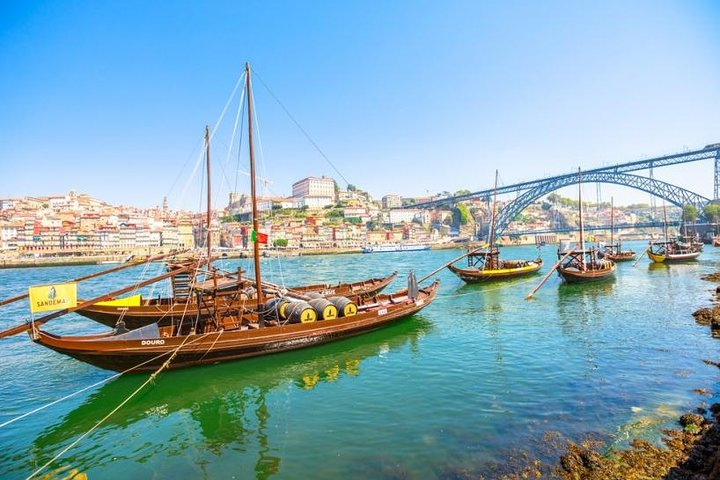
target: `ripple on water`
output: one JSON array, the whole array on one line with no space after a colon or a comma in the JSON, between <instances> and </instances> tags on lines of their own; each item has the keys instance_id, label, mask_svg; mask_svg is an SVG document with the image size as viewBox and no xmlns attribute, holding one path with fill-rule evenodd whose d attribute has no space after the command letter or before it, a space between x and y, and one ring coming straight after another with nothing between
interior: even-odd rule
<instances>
[{"instance_id":1,"label":"ripple on water","mask_svg":"<svg viewBox=\"0 0 720 480\"><path fill-rule=\"evenodd\" d=\"M532 302L523 299L541 276L498 285L467 286L447 271L441 273L442 284L439 298L418 316L381 331L311 349L257 359L165 374L69 453L61 463L88 473L90 477L183 478L207 476L212 478L385 477L435 478L464 472L478 475L522 449L551 459L545 437L577 439L589 434L615 440L638 433L649 438L674 421L676 414L699 400L692 388L715 388L717 369L700 361L717 354L718 344L689 316L706 298L707 284L697 276L717 270L720 256L710 249L696 265L658 267L619 265L616 281L582 287L563 285L553 276ZM141 375L110 382L0 431L0 478L22 478L92 426L147 378ZM111 375L32 344L25 335L7 339L0 369L0 422ZM379 255L351 255L262 260L273 281L286 284L347 281L401 271L390 289L404 288L404 274L412 267L420 276L459 254L458 250ZM26 285L86 274L101 267L54 269L0 270L0 299L25 291ZM80 285L80 295L88 296L137 280L137 270ZM102 331L99 327L76 315L47 325L55 333ZM14 305L0 319L0 329L26 320L26 305ZM507 257L533 257L535 248L504 248ZM546 265L553 264L553 248L544 249ZM142 291L147 296L163 290L166 286ZM229 260L224 268L234 271L238 264Z\"/></svg>"}]
</instances>

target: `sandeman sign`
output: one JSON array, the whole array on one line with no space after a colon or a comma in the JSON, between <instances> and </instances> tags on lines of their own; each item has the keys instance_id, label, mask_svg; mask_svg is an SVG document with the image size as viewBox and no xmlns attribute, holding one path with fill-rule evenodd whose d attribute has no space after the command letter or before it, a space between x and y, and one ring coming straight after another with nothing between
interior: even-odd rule
<instances>
[{"instance_id":1,"label":"sandeman sign","mask_svg":"<svg viewBox=\"0 0 720 480\"><path fill-rule=\"evenodd\" d=\"M75 307L77 304L77 283L64 283L62 284L57 284L29 287L29 296L31 312L34 313Z\"/></svg>"}]
</instances>

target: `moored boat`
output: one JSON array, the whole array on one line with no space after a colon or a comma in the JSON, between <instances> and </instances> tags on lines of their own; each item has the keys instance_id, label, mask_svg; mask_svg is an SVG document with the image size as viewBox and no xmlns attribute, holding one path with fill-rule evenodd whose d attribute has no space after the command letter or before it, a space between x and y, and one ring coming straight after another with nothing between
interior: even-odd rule
<instances>
[{"instance_id":1,"label":"moored boat","mask_svg":"<svg viewBox=\"0 0 720 480\"><path fill-rule=\"evenodd\" d=\"M499 250L495 248L492 252L486 251L467 254L468 268L459 268L449 264L447 268L464 281L468 283L477 283L489 281L513 278L533 274L537 272L541 269L543 263L541 257L534 260L503 260L499 259Z\"/></svg>"},{"instance_id":2,"label":"moored boat","mask_svg":"<svg viewBox=\"0 0 720 480\"><path fill-rule=\"evenodd\" d=\"M615 263L609 259L600 259L598 256L598 249L594 248L585 249L584 240L583 213L582 205L581 183L581 173L578 168L579 227L579 249L573 249L566 251L562 251L558 247L558 256L559 262L557 268L558 273L566 282L573 283L589 282L602 280L610 278L614 275L616 268Z\"/></svg>"},{"instance_id":3,"label":"moored boat","mask_svg":"<svg viewBox=\"0 0 720 480\"><path fill-rule=\"evenodd\" d=\"M482 247L471 250L466 254L468 264L466 268L460 268L449 264L447 268L464 281L468 283L478 283L495 280L503 280L533 274L539 271L542 266L542 260L538 254L538 259L530 260L501 260L499 250L496 246L495 233L495 224L497 216L497 186L498 172L496 171L494 188L492 217L489 228L489 245L481 252Z\"/></svg>"},{"instance_id":4,"label":"moored boat","mask_svg":"<svg viewBox=\"0 0 720 480\"><path fill-rule=\"evenodd\" d=\"M664 226L664 235L665 239L661 241L650 241L646 252L650 260L655 263L682 263L696 260L700 256L702 249L697 246L691 239L689 242L682 242L675 239L669 239L667 221L667 214L665 206L663 206Z\"/></svg>"},{"instance_id":5,"label":"moored boat","mask_svg":"<svg viewBox=\"0 0 720 480\"><path fill-rule=\"evenodd\" d=\"M257 302L253 282L232 280L234 289L227 283L218 283L218 290L212 289L212 281L208 280L195 286L189 286L189 291L200 293L200 297L195 294L163 298L143 298L139 295L103 302L99 302L76 311L76 313L110 327L115 327L121 319L127 329L134 329L156 322L161 326L180 321L185 318L206 317L211 316L214 309L230 311L246 308L257 308ZM318 284L282 289L278 287L265 292L271 297L277 296L278 292L283 291L303 295L316 293L325 296L340 296L347 297L354 301L377 294L390 284L398 276L396 271L384 278L372 278L359 282L336 284Z\"/></svg>"},{"instance_id":6,"label":"moored boat","mask_svg":"<svg viewBox=\"0 0 720 480\"><path fill-rule=\"evenodd\" d=\"M173 356L168 368L179 368L244 358L302 348L353 336L372 331L416 313L429 304L435 297L439 284L437 280L426 288L420 288L414 293L406 290L365 300L357 306L357 313L332 319L294 323L271 320L262 321L257 312L224 316L218 321L187 321L171 326L159 326L155 323L124 333L116 332L98 335L68 336L59 336L37 329L31 331L32 340L48 348L101 368L122 371L135 367L135 372L155 370Z\"/></svg>"},{"instance_id":7,"label":"moored boat","mask_svg":"<svg viewBox=\"0 0 720 480\"><path fill-rule=\"evenodd\" d=\"M36 319L26 327L33 342L101 368L123 371L144 371L186 367L232 360L302 348L353 336L377 329L417 313L433 301L440 285L437 279L427 288L420 288L411 271L407 289L388 295L376 295L369 298L359 297L357 301L338 296L327 298L299 294L267 299L260 268L259 244L256 239L253 243L254 259L254 285L258 286L253 303L237 309L219 307L219 295L197 295L210 311L208 316L185 317L165 327L154 323L130 331L120 325L111 334L59 336L40 330L40 325L63 314L87 307L87 303L106 300L109 295ZM258 233L258 217L253 140L253 99L249 64L246 64L245 73L248 126L248 151L250 159L250 173L253 237ZM210 134L207 126L205 131L207 180L207 263L211 262L210 154ZM158 277L177 278L180 274L194 276L192 265L184 265ZM215 280L215 270L209 266L206 279ZM193 294L189 289L188 298Z\"/></svg>"},{"instance_id":8,"label":"moored boat","mask_svg":"<svg viewBox=\"0 0 720 480\"><path fill-rule=\"evenodd\" d=\"M668 240L666 241L656 241L650 242L647 251L648 256L653 263L682 263L696 260L702 252L689 246L684 245L674 240Z\"/></svg>"},{"instance_id":9,"label":"moored boat","mask_svg":"<svg viewBox=\"0 0 720 480\"><path fill-rule=\"evenodd\" d=\"M635 252L631 250L622 250L622 246L620 241L616 242L614 240L614 200L611 196L611 230L610 228L611 235L610 244L606 245L598 253L598 257L601 258L610 260L615 263L620 262L632 261L635 257Z\"/></svg>"},{"instance_id":10,"label":"moored boat","mask_svg":"<svg viewBox=\"0 0 720 480\"><path fill-rule=\"evenodd\" d=\"M418 251L430 250L430 246L426 244L393 242L394 243L383 243L368 245L362 247L362 253L386 253L395 252Z\"/></svg>"},{"instance_id":11,"label":"moored boat","mask_svg":"<svg viewBox=\"0 0 720 480\"><path fill-rule=\"evenodd\" d=\"M597 258L597 249L592 248L588 249L573 250L567 258L558 268L558 272L565 281L571 283L576 283L589 282L607 279L613 275L616 269L615 263L611 260ZM561 259L565 252L558 251L558 257Z\"/></svg>"}]
</instances>

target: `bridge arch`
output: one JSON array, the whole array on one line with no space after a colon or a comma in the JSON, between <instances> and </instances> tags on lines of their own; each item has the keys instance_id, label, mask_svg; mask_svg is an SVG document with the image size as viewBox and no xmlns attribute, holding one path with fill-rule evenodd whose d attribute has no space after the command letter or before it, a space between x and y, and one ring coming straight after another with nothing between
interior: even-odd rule
<instances>
[{"instance_id":1,"label":"bridge arch","mask_svg":"<svg viewBox=\"0 0 720 480\"><path fill-rule=\"evenodd\" d=\"M693 192L671 184L650 178L631 174L601 171L582 173L581 183L608 183L626 186L647 192L663 199L676 206L693 205L700 211L711 200ZM539 184L524 192L515 199L507 204L498 215L496 231L498 236L502 235L514 217L532 203L545 195L561 188L578 184L578 176L569 175L554 178Z\"/></svg>"}]
</instances>

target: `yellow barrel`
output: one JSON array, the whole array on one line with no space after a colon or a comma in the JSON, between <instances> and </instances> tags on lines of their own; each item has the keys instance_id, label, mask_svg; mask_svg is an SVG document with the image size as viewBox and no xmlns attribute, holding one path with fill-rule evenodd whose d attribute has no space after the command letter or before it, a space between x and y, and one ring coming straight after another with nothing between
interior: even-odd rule
<instances>
[{"instance_id":1,"label":"yellow barrel","mask_svg":"<svg viewBox=\"0 0 720 480\"><path fill-rule=\"evenodd\" d=\"M335 296L327 298L337 309L339 317L347 317L356 315L358 310L357 305L346 297Z\"/></svg>"},{"instance_id":2,"label":"yellow barrel","mask_svg":"<svg viewBox=\"0 0 720 480\"><path fill-rule=\"evenodd\" d=\"M315 311L307 302L301 301L292 301L281 306L281 316L288 320L291 323L308 323L316 321L317 317L317 313Z\"/></svg>"},{"instance_id":3,"label":"yellow barrel","mask_svg":"<svg viewBox=\"0 0 720 480\"><path fill-rule=\"evenodd\" d=\"M326 299L322 298L315 298L308 301L308 304L313 307L318 316L318 320L329 320L337 318L338 310L336 306L332 303Z\"/></svg>"},{"instance_id":4,"label":"yellow barrel","mask_svg":"<svg viewBox=\"0 0 720 480\"><path fill-rule=\"evenodd\" d=\"M278 317L284 319L284 306L291 301L286 298L273 298L268 300L265 306L265 313L268 318L273 318Z\"/></svg>"}]
</instances>

